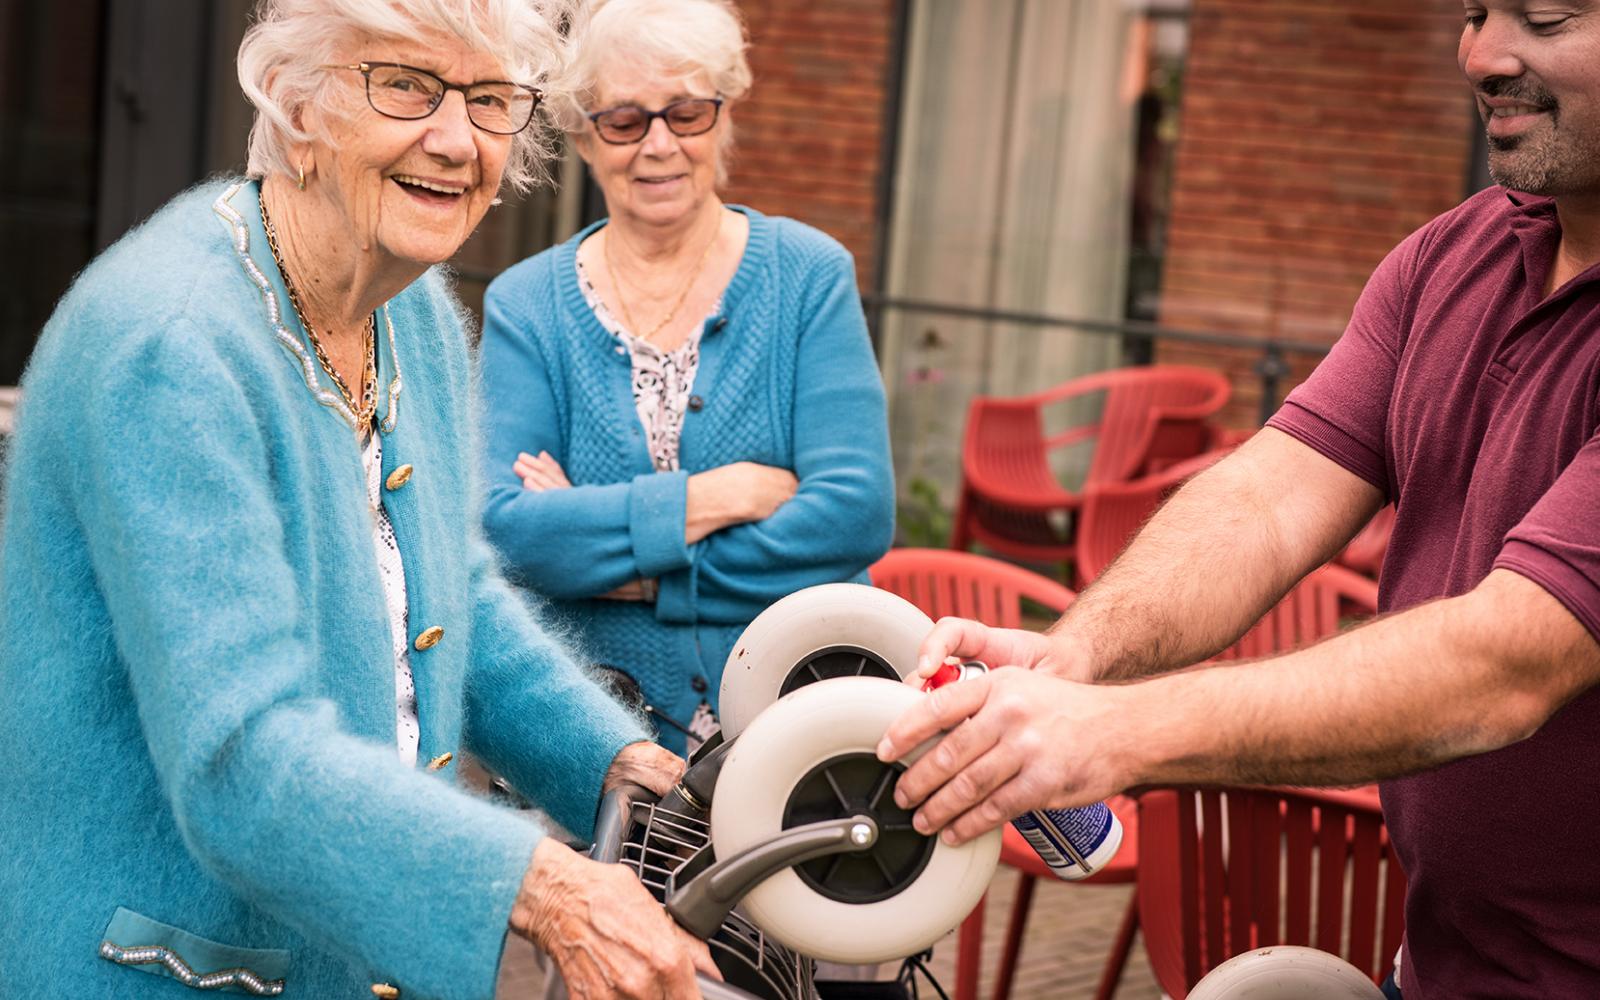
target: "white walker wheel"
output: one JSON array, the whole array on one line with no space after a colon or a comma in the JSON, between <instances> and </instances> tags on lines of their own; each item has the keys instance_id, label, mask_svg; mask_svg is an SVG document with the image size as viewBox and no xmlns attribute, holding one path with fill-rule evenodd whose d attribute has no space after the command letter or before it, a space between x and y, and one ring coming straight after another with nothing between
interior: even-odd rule
<instances>
[{"instance_id":1,"label":"white walker wheel","mask_svg":"<svg viewBox=\"0 0 1600 1000\"><path fill-rule=\"evenodd\" d=\"M1382 1000L1382 991L1363 973L1337 956L1312 948L1300 946L1273 946L1259 949L1236 956L1213 970L1189 994L1189 1000Z\"/></svg>"},{"instance_id":2,"label":"white walker wheel","mask_svg":"<svg viewBox=\"0 0 1600 1000\"><path fill-rule=\"evenodd\" d=\"M795 826L864 812L880 824L879 840L869 851L821 858L778 872L749 893L742 904L745 914L770 936L801 953L827 961L863 964L892 960L923 950L957 926L979 901L996 869L1002 838L998 830L954 848L910 828L911 813L893 804L893 782L903 768L878 762L874 750L890 723L925 695L905 684L881 678L847 677L815 682L781 698L752 722L730 751L718 779L711 814L712 843L720 860ZM932 739L908 756L913 761L934 743Z\"/></svg>"},{"instance_id":3,"label":"white walker wheel","mask_svg":"<svg viewBox=\"0 0 1600 1000\"><path fill-rule=\"evenodd\" d=\"M726 662L720 688L718 711L723 734L730 739L743 731L762 710L801 685L834 676L905 677L915 670L917 649L933 627L933 621L911 603L896 595L864 584L823 584L798 591L769 606L744 630Z\"/></svg>"}]
</instances>

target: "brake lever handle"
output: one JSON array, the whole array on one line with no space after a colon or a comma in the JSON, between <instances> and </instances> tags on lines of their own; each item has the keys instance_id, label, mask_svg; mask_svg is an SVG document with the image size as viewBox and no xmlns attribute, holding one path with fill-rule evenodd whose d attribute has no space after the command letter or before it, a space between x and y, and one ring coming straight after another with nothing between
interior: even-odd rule
<instances>
[{"instance_id":1,"label":"brake lever handle","mask_svg":"<svg viewBox=\"0 0 1600 1000\"><path fill-rule=\"evenodd\" d=\"M678 877L699 867L691 861L668 878L665 907L681 926L701 939L708 939L718 930L736 905L756 886L778 872L818 857L867 850L879 837L878 825L870 816L858 815L793 827L760 844L756 844L727 859L714 862L692 874L680 886Z\"/></svg>"}]
</instances>

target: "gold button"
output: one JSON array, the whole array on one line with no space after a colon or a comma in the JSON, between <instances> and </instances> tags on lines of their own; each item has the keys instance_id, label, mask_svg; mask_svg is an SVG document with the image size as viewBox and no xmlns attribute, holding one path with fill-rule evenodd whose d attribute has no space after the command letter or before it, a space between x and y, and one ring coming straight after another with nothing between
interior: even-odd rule
<instances>
[{"instance_id":1,"label":"gold button","mask_svg":"<svg viewBox=\"0 0 1600 1000\"><path fill-rule=\"evenodd\" d=\"M395 491L406 485L412 476L414 469L411 464L404 464L395 468L386 479L386 490Z\"/></svg>"},{"instance_id":2,"label":"gold button","mask_svg":"<svg viewBox=\"0 0 1600 1000\"><path fill-rule=\"evenodd\" d=\"M374 996L388 1000L398 1000L401 994L399 989L387 983L376 983L371 985L371 991Z\"/></svg>"},{"instance_id":3,"label":"gold button","mask_svg":"<svg viewBox=\"0 0 1600 1000\"><path fill-rule=\"evenodd\" d=\"M439 771L449 764L453 759L453 752L446 752L432 759L427 766L427 771Z\"/></svg>"},{"instance_id":4,"label":"gold button","mask_svg":"<svg viewBox=\"0 0 1600 1000\"><path fill-rule=\"evenodd\" d=\"M418 635L414 642L414 648L418 651L425 651L438 644L444 633L444 629L439 626L431 626Z\"/></svg>"}]
</instances>

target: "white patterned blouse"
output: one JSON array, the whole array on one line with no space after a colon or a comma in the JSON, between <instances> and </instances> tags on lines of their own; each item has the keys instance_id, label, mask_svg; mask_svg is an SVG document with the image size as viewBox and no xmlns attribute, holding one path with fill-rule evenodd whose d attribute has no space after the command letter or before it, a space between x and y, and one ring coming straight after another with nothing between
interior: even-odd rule
<instances>
[{"instance_id":1,"label":"white patterned blouse","mask_svg":"<svg viewBox=\"0 0 1600 1000\"><path fill-rule=\"evenodd\" d=\"M382 503L382 446L380 433L369 431L362 456L366 477L368 501L374 516L373 543L387 606L395 667L396 693L397 748L401 761L414 768L418 756L420 733L413 673L409 662L408 613L404 566L389 516Z\"/></svg>"},{"instance_id":2,"label":"white patterned blouse","mask_svg":"<svg viewBox=\"0 0 1600 1000\"><path fill-rule=\"evenodd\" d=\"M629 331L604 303L579 259L576 264L578 282L586 302L602 326L621 341L629 352L632 371L632 394L637 416L645 432L653 466L659 473L679 469L679 448L684 417L700 360L700 341L703 324L696 326L685 341L673 351L666 352ZM711 705L703 699L687 724L689 754L720 727ZM720 295L706 318L721 314L723 303Z\"/></svg>"}]
</instances>

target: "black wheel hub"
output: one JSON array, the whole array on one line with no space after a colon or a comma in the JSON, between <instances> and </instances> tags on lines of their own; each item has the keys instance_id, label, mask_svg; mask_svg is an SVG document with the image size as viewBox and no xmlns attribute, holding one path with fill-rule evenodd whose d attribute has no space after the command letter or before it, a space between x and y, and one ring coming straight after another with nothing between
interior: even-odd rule
<instances>
[{"instance_id":1,"label":"black wheel hub","mask_svg":"<svg viewBox=\"0 0 1600 1000\"><path fill-rule=\"evenodd\" d=\"M797 689L822 680L848 676L879 677L899 681L900 675L877 654L855 646L834 646L818 650L792 668L780 688L779 697L786 695Z\"/></svg>"},{"instance_id":2,"label":"black wheel hub","mask_svg":"<svg viewBox=\"0 0 1600 1000\"><path fill-rule=\"evenodd\" d=\"M816 766L797 782L785 806L782 822L784 830L811 823L863 815L873 818L879 829L878 841L865 850L820 857L794 867L799 879L824 897L844 903L861 904L875 902L897 894L920 875L934 851L934 840L916 832L912 825L912 812L896 806L892 792L904 765L882 763L873 753L851 753L833 757Z\"/></svg>"}]
</instances>

